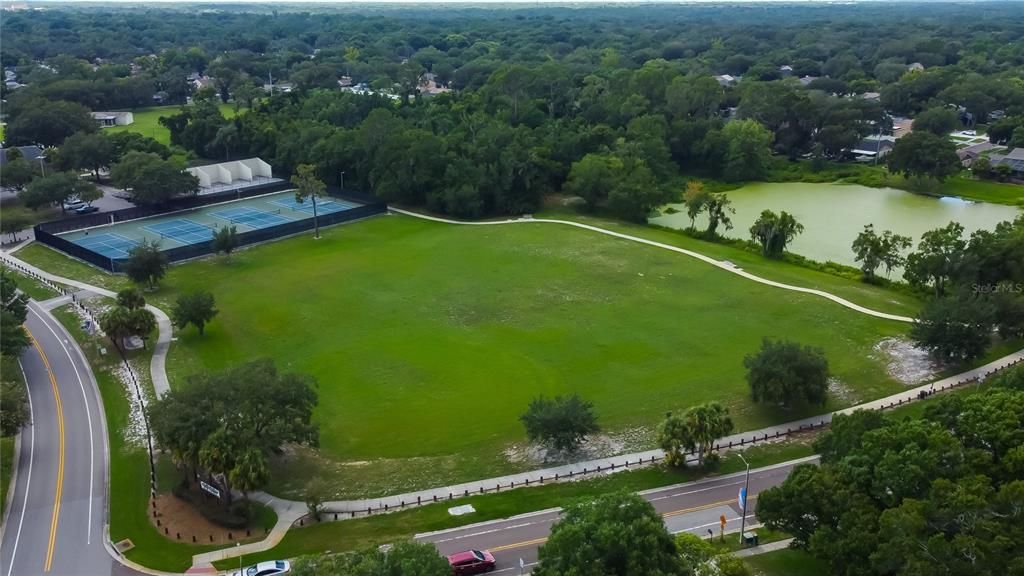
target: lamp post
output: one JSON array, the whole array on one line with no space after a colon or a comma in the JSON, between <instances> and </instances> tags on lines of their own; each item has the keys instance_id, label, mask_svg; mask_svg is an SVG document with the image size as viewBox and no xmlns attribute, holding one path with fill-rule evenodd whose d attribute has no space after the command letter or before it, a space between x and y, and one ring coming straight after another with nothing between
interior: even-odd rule
<instances>
[{"instance_id":1,"label":"lamp post","mask_svg":"<svg viewBox=\"0 0 1024 576\"><path fill-rule=\"evenodd\" d=\"M344 179L345 171L340 171L340 188L343 192L344 190Z\"/></svg>"},{"instance_id":2,"label":"lamp post","mask_svg":"<svg viewBox=\"0 0 1024 576\"><path fill-rule=\"evenodd\" d=\"M239 554L239 576L244 576L242 573L242 556L243 555ZM236 542L236 550L241 544L241 542Z\"/></svg>"},{"instance_id":3,"label":"lamp post","mask_svg":"<svg viewBox=\"0 0 1024 576\"><path fill-rule=\"evenodd\" d=\"M744 486L742 496L742 505L740 539L740 544L744 544L745 521L747 513L747 503L749 496L748 492L749 484L749 476L750 466L740 452L737 452L737 454L746 466L746 470Z\"/></svg>"},{"instance_id":4,"label":"lamp post","mask_svg":"<svg viewBox=\"0 0 1024 576\"><path fill-rule=\"evenodd\" d=\"M40 165L41 170L41 174L44 178L46 176L45 169L45 161L44 156L39 156L38 158Z\"/></svg>"}]
</instances>

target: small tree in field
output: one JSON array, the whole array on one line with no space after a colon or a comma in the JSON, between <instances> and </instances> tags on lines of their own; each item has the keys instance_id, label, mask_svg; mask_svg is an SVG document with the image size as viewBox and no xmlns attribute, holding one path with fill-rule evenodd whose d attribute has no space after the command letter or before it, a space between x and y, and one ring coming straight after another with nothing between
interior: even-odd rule
<instances>
[{"instance_id":1,"label":"small tree in field","mask_svg":"<svg viewBox=\"0 0 1024 576\"><path fill-rule=\"evenodd\" d=\"M324 510L324 503L328 499L330 490L327 484L322 478L316 477L307 484L304 494L304 498L307 508L308 513L317 521L321 521L321 516Z\"/></svg>"},{"instance_id":2,"label":"small tree in field","mask_svg":"<svg viewBox=\"0 0 1024 576\"><path fill-rule=\"evenodd\" d=\"M175 326L181 330L191 324L196 327L200 335L204 334L205 325L217 315L218 311L215 306L214 296L203 289L180 296L176 302L172 314Z\"/></svg>"},{"instance_id":3,"label":"small tree in field","mask_svg":"<svg viewBox=\"0 0 1024 576\"><path fill-rule=\"evenodd\" d=\"M770 258L777 258L781 257L787 245L799 234L803 232L804 228L792 215L783 210L779 215L769 210L764 210L749 230L752 239L761 245L763 255Z\"/></svg>"},{"instance_id":4,"label":"small tree in field","mask_svg":"<svg viewBox=\"0 0 1024 576\"><path fill-rule=\"evenodd\" d=\"M526 429L529 439L534 442L540 442L560 451L571 451L577 449L587 435L599 431L592 404L584 401L575 394L567 397L558 396L552 399L541 396L531 401L527 412L520 417Z\"/></svg>"},{"instance_id":5,"label":"small tree in field","mask_svg":"<svg viewBox=\"0 0 1024 576\"><path fill-rule=\"evenodd\" d=\"M659 427L658 434L659 445L666 453L666 458L670 465L681 466L685 464L686 451L697 450L698 466L703 466L707 454L713 445L714 441L732 432L733 424L726 408L717 402L711 402L688 409L682 416L669 414Z\"/></svg>"},{"instance_id":6,"label":"small tree in field","mask_svg":"<svg viewBox=\"0 0 1024 576\"><path fill-rule=\"evenodd\" d=\"M775 342L765 337L760 351L756 354L745 356L744 365L747 369L747 377L754 401L789 405L796 402L804 402L822 405L826 402L829 373L828 363L821 349L781 340Z\"/></svg>"},{"instance_id":7,"label":"small tree in field","mask_svg":"<svg viewBox=\"0 0 1024 576\"><path fill-rule=\"evenodd\" d=\"M308 197L312 202L315 232L315 238L320 238L319 231L317 208L317 198L324 193L326 186L316 175L315 170L315 166L308 164L302 164L296 167L296 173L292 176L291 181L297 188L295 192L295 198L298 203L303 203Z\"/></svg>"},{"instance_id":8,"label":"small tree in field","mask_svg":"<svg viewBox=\"0 0 1024 576\"><path fill-rule=\"evenodd\" d=\"M229 257L232 252L239 246L239 241L237 235L237 229L235 225L220 227L212 238L212 247L215 253L222 253Z\"/></svg>"},{"instance_id":9,"label":"small tree in field","mask_svg":"<svg viewBox=\"0 0 1024 576\"><path fill-rule=\"evenodd\" d=\"M146 284L150 289L154 289L166 272L167 262L166 256L160 251L159 242L144 240L129 251L129 257L124 267L124 271L131 280L138 284Z\"/></svg>"}]
</instances>

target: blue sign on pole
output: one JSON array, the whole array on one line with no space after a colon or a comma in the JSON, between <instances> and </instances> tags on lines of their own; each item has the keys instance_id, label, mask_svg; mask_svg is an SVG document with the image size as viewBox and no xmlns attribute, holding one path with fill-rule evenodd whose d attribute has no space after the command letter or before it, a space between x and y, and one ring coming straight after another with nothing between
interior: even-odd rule
<instances>
[{"instance_id":1,"label":"blue sign on pole","mask_svg":"<svg viewBox=\"0 0 1024 576\"><path fill-rule=\"evenodd\" d=\"M746 488L740 488L738 495L738 504L740 507L745 509L746 493Z\"/></svg>"}]
</instances>

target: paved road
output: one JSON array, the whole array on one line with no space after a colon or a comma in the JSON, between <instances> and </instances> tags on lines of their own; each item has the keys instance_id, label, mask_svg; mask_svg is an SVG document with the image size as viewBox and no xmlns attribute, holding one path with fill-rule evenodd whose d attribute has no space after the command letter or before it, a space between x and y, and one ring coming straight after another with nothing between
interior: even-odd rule
<instances>
[{"instance_id":1,"label":"paved road","mask_svg":"<svg viewBox=\"0 0 1024 576\"><path fill-rule=\"evenodd\" d=\"M528 569L537 563L538 549L546 540L551 528L561 513L559 508L517 516L511 518L416 536L417 541L433 543L443 555L470 549L486 549L491 551L498 562L498 568L494 573L518 574L520 558ZM703 536L710 528L717 536L722 514L727 518L726 531L739 530L741 510L737 503L738 493L744 482L744 473L738 473L691 483L652 490L641 493L665 519L666 526L671 533L688 532ZM752 470L750 477L750 498L747 521L748 525L757 521L753 513L756 495L761 491L782 483L796 464L805 461L816 461L816 456L798 461Z\"/></svg>"},{"instance_id":2,"label":"paved road","mask_svg":"<svg viewBox=\"0 0 1024 576\"><path fill-rule=\"evenodd\" d=\"M21 360L28 385L32 422L23 432L16 477L13 481L13 500L0 547L0 576L69 575L125 575L123 568L112 560L104 546L105 537L107 444L103 414L93 375L72 338L55 319L32 301L25 324L35 343L23 353Z\"/></svg>"}]
</instances>

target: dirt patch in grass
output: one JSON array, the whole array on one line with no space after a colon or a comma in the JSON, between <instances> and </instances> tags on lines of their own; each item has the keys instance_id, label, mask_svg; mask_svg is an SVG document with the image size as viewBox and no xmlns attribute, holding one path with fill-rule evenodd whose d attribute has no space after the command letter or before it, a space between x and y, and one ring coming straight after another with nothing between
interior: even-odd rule
<instances>
[{"instance_id":1,"label":"dirt patch in grass","mask_svg":"<svg viewBox=\"0 0 1024 576\"><path fill-rule=\"evenodd\" d=\"M159 532L169 539L187 543L227 545L238 541L257 540L264 538L269 531L267 527L261 526L239 529L228 529L217 525L207 519L191 504L169 493L163 493L150 500L150 508L149 519Z\"/></svg>"},{"instance_id":2,"label":"dirt patch in grass","mask_svg":"<svg viewBox=\"0 0 1024 576\"><path fill-rule=\"evenodd\" d=\"M650 449L653 444L653 433L645 427L634 427L610 433L595 435L586 439L577 451L569 452L553 450L539 444L512 444L503 451L507 462L518 465L525 464L532 468L542 466L560 465L573 462L603 458L634 451Z\"/></svg>"},{"instance_id":3,"label":"dirt patch in grass","mask_svg":"<svg viewBox=\"0 0 1024 576\"><path fill-rule=\"evenodd\" d=\"M942 367L923 349L916 347L911 341L901 338L892 337L881 340L874 348L875 357L880 359L884 362L887 372L891 378L908 386L918 385L930 379L941 371Z\"/></svg>"}]
</instances>

